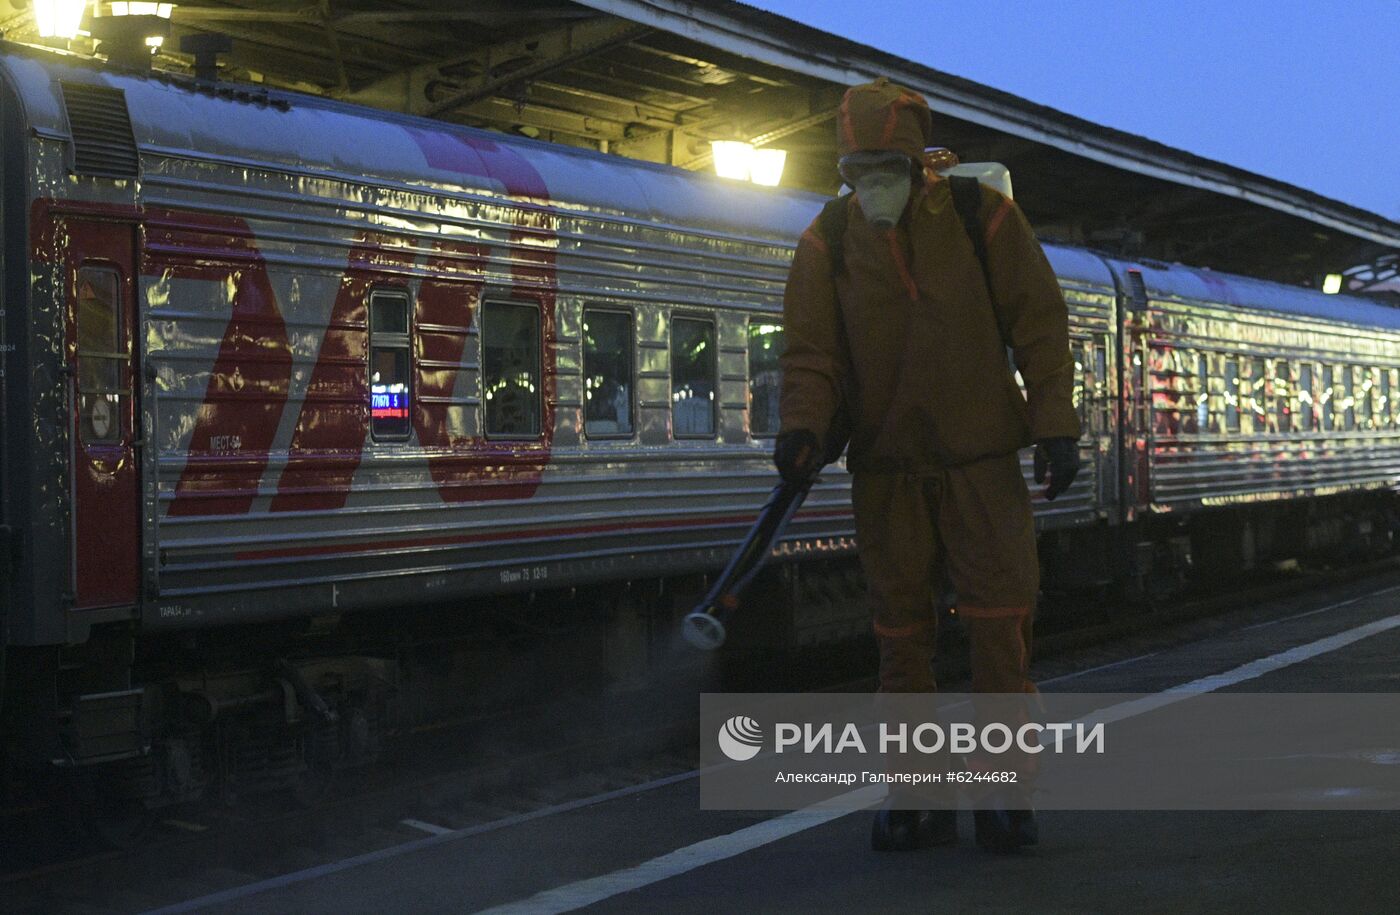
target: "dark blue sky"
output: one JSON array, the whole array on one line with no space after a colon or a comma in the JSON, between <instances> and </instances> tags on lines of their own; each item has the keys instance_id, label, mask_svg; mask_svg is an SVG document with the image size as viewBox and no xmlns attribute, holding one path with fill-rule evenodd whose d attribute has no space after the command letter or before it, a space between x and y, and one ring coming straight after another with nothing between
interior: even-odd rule
<instances>
[{"instance_id":1,"label":"dark blue sky","mask_svg":"<svg viewBox=\"0 0 1400 915\"><path fill-rule=\"evenodd\" d=\"M941 70L971 79L1081 117L1294 184L1400 221L1400 0L957 0L841 0L748 0L754 5Z\"/></svg>"}]
</instances>

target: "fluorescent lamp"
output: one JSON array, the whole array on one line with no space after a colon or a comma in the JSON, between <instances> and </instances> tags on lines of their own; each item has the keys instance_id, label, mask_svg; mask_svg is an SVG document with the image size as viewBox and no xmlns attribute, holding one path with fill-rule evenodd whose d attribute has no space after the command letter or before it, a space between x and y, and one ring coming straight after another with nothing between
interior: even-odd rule
<instances>
[{"instance_id":1,"label":"fluorescent lamp","mask_svg":"<svg viewBox=\"0 0 1400 915\"><path fill-rule=\"evenodd\" d=\"M784 168L787 150L777 149L757 149L752 152L750 175L750 179L753 183L764 186L775 187L779 185Z\"/></svg>"},{"instance_id":2,"label":"fluorescent lamp","mask_svg":"<svg viewBox=\"0 0 1400 915\"><path fill-rule=\"evenodd\" d=\"M148 15L166 19L170 19L172 15L174 4L170 3L146 2L112 2L111 7L111 16L135 16Z\"/></svg>"},{"instance_id":3,"label":"fluorescent lamp","mask_svg":"<svg viewBox=\"0 0 1400 915\"><path fill-rule=\"evenodd\" d=\"M78 34L83 14L87 5L85 0L35 0L34 7L35 21L40 37L72 39Z\"/></svg>"},{"instance_id":4,"label":"fluorescent lamp","mask_svg":"<svg viewBox=\"0 0 1400 915\"><path fill-rule=\"evenodd\" d=\"M1341 274L1327 274L1324 279L1322 290L1325 294L1337 294L1341 291L1342 287L1343 278Z\"/></svg>"},{"instance_id":5,"label":"fluorescent lamp","mask_svg":"<svg viewBox=\"0 0 1400 915\"><path fill-rule=\"evenodd\" d=\"M742 141L711 141L716 174L720 177L749 181L754 151L752 144Z\"/></svg>"}]
</instances>

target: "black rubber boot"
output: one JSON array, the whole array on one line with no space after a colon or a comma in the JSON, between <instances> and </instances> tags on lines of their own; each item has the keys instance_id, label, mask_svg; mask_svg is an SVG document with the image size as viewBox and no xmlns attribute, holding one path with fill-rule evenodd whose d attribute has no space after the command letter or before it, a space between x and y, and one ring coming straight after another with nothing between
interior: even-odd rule
<instances>
[{"instance_id":1,"label":"black rubber boot","mask_svg":"<svg viewBox=\"0 0 1400 915\"><path fill-rule=\"evenodd\" d=\"M943 845L954 844L957 839L955 810L935 810L931 811L888 809L883 809L877 812L872 828L872 848L877 851L899 851Z\"/></svg>"},{"instance_id":2,"label":"black rubber boot","mask_svg":"<svg viewBox=\"0 0 1400 915\"><path fill-rule=\"evenodd\" d=\"M1022 847L1038 845L1038 828L1033 809L998 809L976 810L974 814L976 845L985 850L1000 853L1012 852Z\"/></svg>"}]
</instances>

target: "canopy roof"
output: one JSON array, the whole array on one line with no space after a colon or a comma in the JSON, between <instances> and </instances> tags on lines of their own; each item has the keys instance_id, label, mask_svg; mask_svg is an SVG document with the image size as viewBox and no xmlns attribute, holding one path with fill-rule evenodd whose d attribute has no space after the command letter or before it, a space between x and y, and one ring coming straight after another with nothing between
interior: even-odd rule
<instances>
[{"instance_id":1,"label":"canopy roof","mask_svg":"<svg viewBox=\"0 0 1400 915\"><path fill-rule=\"evenodd\" d=\"M220 78L299 90L391 110L691 169L710 169L709 140L739 138L790 150L784 185L823 194L837 190L832 114L845 86L885 74L926 94L934 110L936 130L965 161L996 160L1010 166L1019 201L1041 235L1126 256L1178 261L1301 284L1400 254L1400 223L1315 193L1075 117L731 0L338 0L326 5L297 0L200 0L177 8L156 68L189 72L194 57L179 50L184 36L215 32L232 37L233 51L222 56ZM0 27L11 40L37 41L27 0L0 0ZM93 43L79 38L73 50L91 54Z\"/></svg>"}]
</instances>

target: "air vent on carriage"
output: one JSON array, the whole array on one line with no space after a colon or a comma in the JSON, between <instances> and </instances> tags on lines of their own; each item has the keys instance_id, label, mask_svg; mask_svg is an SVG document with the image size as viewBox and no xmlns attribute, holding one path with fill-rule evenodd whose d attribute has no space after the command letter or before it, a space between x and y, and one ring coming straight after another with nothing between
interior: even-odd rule
<instances>
[{"instance_id":1,"label":"air vent on carriage","mask_svg":"<svg viewBox=\"0 0 1400 915\"><path fill-rule=\"evenodd\" d=\"M73 146L73 168L77 174L119 178L136 178L139 173L139 158L123 90L66 82L61 85Z\"/></svg>"}]
</instances>

